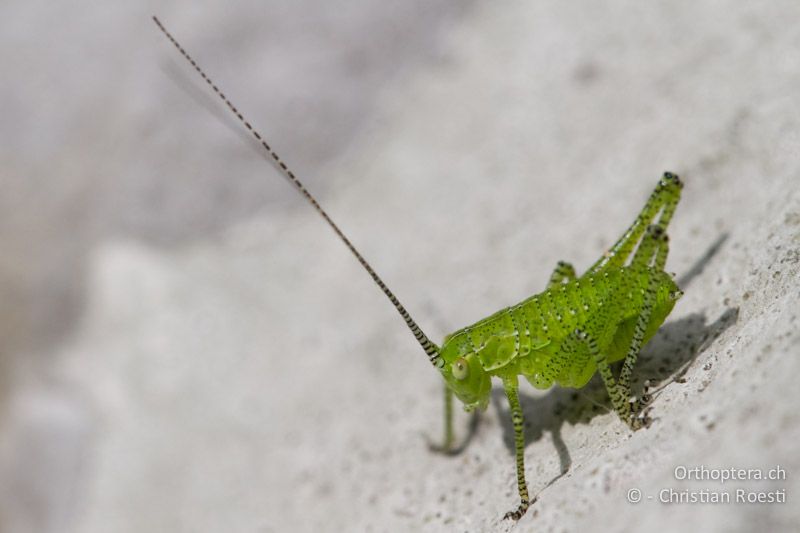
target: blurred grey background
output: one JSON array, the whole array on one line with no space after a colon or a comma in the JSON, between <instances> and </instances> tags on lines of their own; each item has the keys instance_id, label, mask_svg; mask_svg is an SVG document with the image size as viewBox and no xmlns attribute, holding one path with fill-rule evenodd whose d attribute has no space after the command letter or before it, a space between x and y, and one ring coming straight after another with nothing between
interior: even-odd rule
<instances>
[{"instance_id":1,"label":"blurred grey background","mask_svg":"<svg viewBox=\"0 0 800 533\"><path fill-rule=\"evenodd\" d=\"M166 531L507 530L500 518L516 501L503 398L497 397L466 451L454 459L430 454L422 434L439 436L440 384L389 305L305 202L287 185L151 22L155 13L273 145L355 242L433 339L541 290L557 259L571 260L582 271L625 229L664 170L679 171L688 183L673 226L670 266L687 285L686 296L643 356L642 379L683 373L685 381L667 387L656 407L657 425L630 437L612 414L585 415L570 391L539 393L527 388L528 478L534 492L566 469L525 518L530 528L639 530L648 524L672 531L695 526L711 531L792 530L799 514L789 506L630 506L623 497L632 484L655 490L670 482L675 464L758 467L781 463L789 470L788 492L796 488L797 391L791 385L797 364L798 158L800 151L800 34L797 2L511 2L500 5L467 1L301 2L5 2L1 7L0 244L0 530L5 531Z\"/></svg>"}]
</instances>

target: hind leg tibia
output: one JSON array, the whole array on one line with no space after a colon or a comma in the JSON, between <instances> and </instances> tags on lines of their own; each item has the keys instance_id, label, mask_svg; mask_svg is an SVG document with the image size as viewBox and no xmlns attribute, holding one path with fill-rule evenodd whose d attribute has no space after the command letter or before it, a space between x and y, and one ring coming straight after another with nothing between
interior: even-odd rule
<instances>
[{"instance_id":1,"label":"hind leg tibia","mask_svg":"<svg viewBox=\"0 0 800 533\"><path fill-rule=\"evenodd\" d=\"M669 239L667 234L663 227L657 224L652 224L647 227L646 232L639 245L634 256L630 262L630 266L636 268L642 268L653 267L659 270L663 270L667 256L669 247L668 245Z\"/></svg>"},{"instance_id":2,"label":"hind leg tibia","mask_svg":"<svg viewBox=\"0 0 800 533\"><path fill-rule=\"evenodd\" d=\"M661 179L642 210L633 223L618 241L590 268L588 272L596 272L606 268L622 267L626 263L637 244L641 239L647 227L658 216L656 224L666 230L679 200L683 185L678 176L667 171Z\"/></svg>"}]
</instances>

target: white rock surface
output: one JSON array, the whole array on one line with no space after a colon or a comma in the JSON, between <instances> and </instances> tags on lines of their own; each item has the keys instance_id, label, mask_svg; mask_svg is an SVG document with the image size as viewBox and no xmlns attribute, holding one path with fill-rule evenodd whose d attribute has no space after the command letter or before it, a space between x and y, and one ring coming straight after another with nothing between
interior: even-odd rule
<instances>
[{"instance_id":1,"label":"white rock surface","mask_svg":"<svg viewBox=\"0 0 800 533\"><path fill-rule=\"evenodd\" d=\"M800 39L797 2L744 3L528 2L414 2L390 9L382 2L330 4L308 1L293 3L238 2L210 7L149 4L281 152L431 337L437 338L542 289L557 259L585 268L626 228L665 169L680 173L687 185L672 226L669 266L687 293L641 358L635 377L665 386L653 405L654 425L632 435L611 412L598 382L581 391L522 389L526 420L528 481L540 499L518 525L500 519L517 501L508 408L499 390L463 452L452 458L430 453L425 442L441 433L441 383L393 310L320 218L271 170L154 28L143 4L9 3L2 8L3 85L1 242L3 414L0 420L0 529L15 532L264 531L793 531L800 525L800 458L798 311L800 256ZM657 501L662 489L736 492L786 489L786 504L665 504ZM770 468L780 465L786 480L731 483L676 480L675 467ZM628 503L629 490L641 489L645 501ZM465 435L469 417L458 414L459 436Z\"/></svg>"}]
</instances>

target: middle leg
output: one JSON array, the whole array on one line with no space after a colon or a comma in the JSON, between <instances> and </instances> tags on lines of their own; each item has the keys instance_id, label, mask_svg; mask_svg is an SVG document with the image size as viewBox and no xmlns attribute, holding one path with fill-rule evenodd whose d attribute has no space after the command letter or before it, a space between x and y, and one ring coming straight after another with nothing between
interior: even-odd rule
<instances>
[{"instance_id":1,"label":"middle leg","mask_svg":"<svg viewBox=\"0 0 800 533\"><path fill-rule=\"evenodd\" d=\"M624 368L619 380L615 379L605 354L599 350L596 340L591 335L577 328L567 339L572 346L573 351L578 344L583 344L588 351L589 355L594 359L597 369L603 381L612 403L614 409L620 418L633 429L638 429L643 421L635 422L632 416L632 406L630 400L629 372L626 378ZM635 333L634 338L626 359L626 363L631 359L630 368L637 358L642 336ZM637 323L637 333L639 324Z\"/></svg>"},{"instance_id":2,"label":"middle leg","mask_svg":"<svg viewBox=\"0 0 800 533\"><path fill-rule=\"evenodd\" d=\"M621 370L618 385L620 392L626 399L624 408L620 415L627 424L633 429L638 429L647 423L646 419L635 417L642 405L633 406L631 402L632 398L630 382L633 368L641 350L644 336L655 303L656 287L656 276L650 275L641 310L637 319L630 345Z\"/></svg>"}]
</instances>

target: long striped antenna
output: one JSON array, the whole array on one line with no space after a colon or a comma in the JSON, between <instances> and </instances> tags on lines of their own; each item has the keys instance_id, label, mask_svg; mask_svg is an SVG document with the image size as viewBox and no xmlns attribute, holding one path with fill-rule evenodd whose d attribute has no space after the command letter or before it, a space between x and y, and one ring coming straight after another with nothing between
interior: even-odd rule
<instances>
[{"instance_id":1,"label":"long striped antenna","mask_svg":"<svg viewBox=\"0 0 800 533\"><path fill-rule=\"evenodd\" d=\"M260 144L269 155L282 174L289 180L323 218L352 253L395 307L416 339L427 354L431 363L439 369L445 363L439 354L439 348L433 343L429 339L411 317L404 307L368 263L300 181L271 147L243 116L239 111L171 34L167 30L157 17L153 16L154 22L201 77Z\"/></svg>"}]
</instances>

